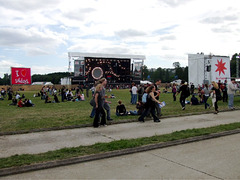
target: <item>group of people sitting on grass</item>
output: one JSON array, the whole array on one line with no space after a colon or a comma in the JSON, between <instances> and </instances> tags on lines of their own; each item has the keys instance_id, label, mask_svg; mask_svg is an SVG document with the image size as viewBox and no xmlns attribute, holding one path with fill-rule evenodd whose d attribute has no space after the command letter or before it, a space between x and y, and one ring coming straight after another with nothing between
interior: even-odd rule
<instances>
[{"instance_id":1,"label":"group of people sitting on grass","mask_svg":"<svg viewBox=\"0 0 240 180\"><path fill-rule=\"evenodd\" d=\"M15 95L13 91L10 93L8 93L8 101L9 100L13 101L8 105L10 106L25 107L33 107L34 105L30 99L26 98L24 94L20 95L20 93L16 92L16 93ZM9 96L9 94L10 94L12 95ZM1 99L4 100L4 98Z\"/></svg>"}]
</instances>

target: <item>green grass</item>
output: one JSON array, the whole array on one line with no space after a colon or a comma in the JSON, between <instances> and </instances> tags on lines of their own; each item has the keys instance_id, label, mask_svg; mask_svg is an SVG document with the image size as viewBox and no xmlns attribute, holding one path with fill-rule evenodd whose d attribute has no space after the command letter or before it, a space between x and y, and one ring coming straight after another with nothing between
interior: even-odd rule
<instances>
[{"instance_id":1,"label":"green grass","mask_svg":"<svg viewBox=\"0 0 240 180\"><path fill-rule=\"evenodd\" d=\"M96 154L106 152L125 149L128 148L133 148L151 144L154 144L164 142L177 140L182 139L214 133L232 130L239 129L240 127L240 122L236 123L233 123L225 125L221 125L213 127L197 129L185 130L180 131L169 134L150 137L139 138L137 139L121 140L115 141L108 143L97 143L93 145L87 146L82 146L71 148L65 148L58 150L46 152L47 153L35 154L36 155L31 154L15 155L10 157L4 158L0 158L0 169L5 168L20 166L49 161L67 159L67 158L78 157L86 155Z\"/></svg>"},{"instance_id":2,"label":"green grass","mask_svg":"<svg viewBox=\"0 0 240 180\"><path fill-rule=\"evenodd\" d=\"M87 101L75 102L70 102L45 104L43 100L40 100L40 97L33 98L34 91L25 92L23 92L27 98L31 99L35 105L35 107L23 108L18 108L14 106L7 106L12 102L5 100L0 102L0 132L5 132L37 129L44 128L59 127L77 125L87 124L91 124L93 120L89 116L92 109L89 103L90 97L85 100ZM167 94L160 94L160 101L165 101L167 105L162 109L163 116L185 114L189 113L208 112L213 111L213 108L205 110L203 105L193 106L187 105L185 111L182 111L179 101L179 96L177 97L177 101L173 102L172 93ZM130 95L129 90L114 90L110 93L107 93L108 95L113 94L116 96L116 99L108 99L112 102L111 107L111 117L116 121L124 119L136 119L138 116L117 117L115 114L115 109L117 105L117 101L121 99L125 105L128 110L136 110L135 106L130 104ZM219 102L219 110L227 109L227 103ZM240 106L240 96L235 97L235 104L238 108ZM208 99L209 103L211 104L211 99Z\"/></svg>"}]
</instances>

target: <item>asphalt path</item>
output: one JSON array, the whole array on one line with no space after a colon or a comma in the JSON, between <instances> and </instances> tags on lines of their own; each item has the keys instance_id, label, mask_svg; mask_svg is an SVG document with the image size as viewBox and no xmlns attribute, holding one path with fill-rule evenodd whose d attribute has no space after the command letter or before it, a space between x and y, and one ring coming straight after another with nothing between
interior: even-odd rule
<instances>
[{"instance_id":1,"label":"asphalt path","mask_svg":"<svg viewBox=\"0 0 240 180\"><path fill-rule=\"evenodd\" d=\"M84 128L50 131L41 132L25 134L12 135L0 136L0 157L8 157L12 155L19 154L36 154L49 151L60 149L66 147L76 147L82 145L91 145L100 142L110 142L115 140L126 139L138 138L143 137L148 137L156 135L166 134L181 130L197 128L204 128L218 125L223 124L227 124L235 122L240 122L240 111L236 110L236 111L221 112L217 115L213 114L207 114L187 116L168 118L164 119L159 123L155 123L152 121L147 121L144 123L137 122L120 124L110 125L106 127L94 128L90 127Z\"/></svg>"},{"instance_id":2,"label":"asphalt path","mask_svg":"<svg viewBox=\"0 0 240 180\"><path fill-rule=\"evenodd\" d=\"M2 177L2 179L79 179L240 179L240 134L235 134L237 135L226 136L215 139L205 140L203 141L186 144L160 149L111 158L65 166L49 169Z\"/></svg>"}]
</instances>

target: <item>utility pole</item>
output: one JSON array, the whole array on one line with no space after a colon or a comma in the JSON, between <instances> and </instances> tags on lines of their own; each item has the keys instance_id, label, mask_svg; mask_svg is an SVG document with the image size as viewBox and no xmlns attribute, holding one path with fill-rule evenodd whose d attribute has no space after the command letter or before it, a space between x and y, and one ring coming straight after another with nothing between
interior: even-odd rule
<instances>
[{"instance_id":1,"label":"utility pole","mask_svg":"<svg viewBox=\"0 0 240 180\"><path fill-rule=\"evenodd\" d=\"M236 78L239 78L239 62L240 56L239 58L240 54L240 52L238 56L236 56Z\"/></svg>"}]
</instances>

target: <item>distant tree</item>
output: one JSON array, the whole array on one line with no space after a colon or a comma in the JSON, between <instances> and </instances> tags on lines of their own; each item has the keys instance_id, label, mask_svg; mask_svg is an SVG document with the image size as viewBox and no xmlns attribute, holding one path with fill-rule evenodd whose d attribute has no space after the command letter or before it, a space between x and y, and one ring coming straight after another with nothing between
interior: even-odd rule
<instances>
[{"instance_id":1,"label":"distant tree","mask_svg":"<svg viewBox=\"0 0 240 180\"><path fill-rule=\"evenodd\" d=\"M180 63L179 62L175 62L174 61L173 66L175 69L180 67Z\"/></svg>"},{"instance_id":2,"label":"distant tree","mask_svg":"<svg viewBox=\"0 0 240 180\"><path fill-rule=\"evenodd\" d=\"M145 64L142 68L143 80L146 80L148 75L149 75L149 71L146 65Z\"/></svg>"},{"instance_id":3,"label":"distant tree","mask_svg":"<svg viewBox=\"0 0 240 180\"><path fill-rule=\"evenodd\" d=\"M9 74L8 73L4 74L4 77L2 78L0 78L0 85L10 85L10 83L11 75L7 75Z\"/></svg>"},{"instance_id":4,"label":"distant tree","mask_svg":"<svg viewBox=\"0 0 240 180\"><path fill-rule=\"evenodd\" d=\"M183 71L183 79L188 82L188 66L186 66Z\"/></svg>"},{"instance_id":5,"label":"distant tree","mask_svg":"<svg viewBox=\"0 0 240 180\"><path fill-rule=\"evenodd\" d=\"M60 82L61 78L65 77L69 77L70 75L70 73L68 72L59 72L55 73L52 73L43 75L37 74L32 75L32 82L52 82L54 84L60 84Z\"/></svg>"}]
</instances>

